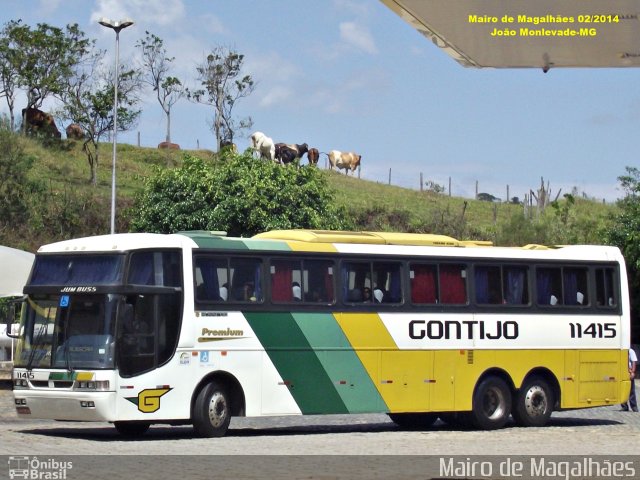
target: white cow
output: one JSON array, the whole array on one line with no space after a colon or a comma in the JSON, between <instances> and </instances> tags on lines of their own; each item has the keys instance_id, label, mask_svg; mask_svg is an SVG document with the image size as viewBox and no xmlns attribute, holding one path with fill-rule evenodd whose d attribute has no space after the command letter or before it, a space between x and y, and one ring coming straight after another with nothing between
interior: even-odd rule
<instances>
[{"instance_id":1,"label":"white cow","mask_svg":"<svg viewBox=\"0 0 640 480\"><path fill-rule=\"evenodd\" d=\"M250 138L251 138L252 148L260 154L260 158L265 158L272 161L275 161L275 145L272 139L261 132L257 131L252 134Z\"/></svg>"},{"instance_id":2,"label":"white cow","mask_svg":"<svg viewBox=\"0 0 640 480\"><path fill-rule=\"evenodd\" d=\"M327 154L329 161L329 167L332 171L334 167L338 170L343 168L348 176L349 171L354 172L360 165L361 159L361 155L351 152L343 152L336 150L332 150Z\"/></svg>"}]
</instances>

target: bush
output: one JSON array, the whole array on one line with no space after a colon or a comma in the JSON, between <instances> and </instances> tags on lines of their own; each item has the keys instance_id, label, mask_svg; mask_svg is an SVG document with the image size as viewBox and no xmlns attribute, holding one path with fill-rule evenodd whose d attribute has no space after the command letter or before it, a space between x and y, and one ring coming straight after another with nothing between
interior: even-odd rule
<instances>
[{"instance_id":1,"label":"bush","mask_svg":"<svg viewBox=\"0 0 640 480\"><path fill-rule=\"evenodd\" d=\"M183 167L174 169L156 170L155 174L146 180L142 192L136 197L131 230L168 233L184 230L222 230L233 236L250 236L267 230L299 228L320 229L341 229L349 227L345 213L335 205L333 192L329 189L324 172L314 168L303 168L283 167L274 163L255 159L248 153L240 155L230 154L226 161L215 168L210 164L190 154L185 154Z\"/></svg>"}]
</instances>

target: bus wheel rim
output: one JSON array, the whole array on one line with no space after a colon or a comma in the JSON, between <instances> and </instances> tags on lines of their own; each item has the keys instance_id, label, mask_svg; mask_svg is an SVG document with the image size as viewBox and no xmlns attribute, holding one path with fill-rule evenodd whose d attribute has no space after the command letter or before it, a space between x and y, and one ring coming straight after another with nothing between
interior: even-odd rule
<instances>
[{"instance_id":1,"label":"bus wheel rim","mask_svg":"<svg viewBox=\"0 0 640 480\"><path fill-rule=\"evenodd\" d=\"M226 418L227 414L227 410L226 401L224 397L219 391L213 394L209 403L208 414L212 426L217 427L221 426L224 422Z\"/></svg>"},{"instance_id":2,"label":"bus wheel rim","mask_svg":"<svg viewBox=\"0 0 640 480\"><path fill-rule=\"evenodd\" d=\"M505 412L506 404L503 392L499 388L495 387L487 390L483 399L483 410L486 417L493 420L502 417Z\"/></svg>"},{"instance_id":3,"label":"bus wheel rim","mask_svg":"<svg viewBox=\"0 0 640 480\"><path fill-rule=\"evenodd\" d=\"M544 389L538 385L533 385L528 390L525 396L524 401L525 410L530 417L537 417L542 416L546 413L548 401L546 393Z\"/></svg>"}]
</instances>

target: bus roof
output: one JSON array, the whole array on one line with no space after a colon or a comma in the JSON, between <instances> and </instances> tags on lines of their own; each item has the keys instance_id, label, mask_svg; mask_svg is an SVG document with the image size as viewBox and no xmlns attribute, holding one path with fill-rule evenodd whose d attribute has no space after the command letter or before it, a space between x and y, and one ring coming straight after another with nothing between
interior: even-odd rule
<instances>
[{"instance_id":1,"label":"bus roof","mask_svg":"<svg viewBox=\"0 0 640 480\"><path fill-rule=\"evenodd\" d=\"M367 231L359 232L318 230L275 230L255 235L253 238L285 240L314 243L338 243L361 244L392 245L433 246L466 247L471 246L491 246L493 242L481 241L460 241L448 236L435 234L424 234L389 232L371 232Z\"/></svg>"},{"instance_id":2,"label":"bus roof","mask_svg":"<svg viewBox=\"0 0 640 480\"><path fill-rule=\"evenodd\" d=\"M258 234L250 238L229 237L223 232L199 231L189 231L172 234L128 233L79 238L41 246L37 253L69 253L112 252L159 248L186 248L234 251L250 251L330 253L413 255L443 255L455 257L517 258L595 260L624 261L617 247L588 245L547 246L531 244L520 247L497 247L488 241L460 240L444 235L389 232L361 232L293 229L289 230L275 230Z\"/></svg>"}]
</instances>

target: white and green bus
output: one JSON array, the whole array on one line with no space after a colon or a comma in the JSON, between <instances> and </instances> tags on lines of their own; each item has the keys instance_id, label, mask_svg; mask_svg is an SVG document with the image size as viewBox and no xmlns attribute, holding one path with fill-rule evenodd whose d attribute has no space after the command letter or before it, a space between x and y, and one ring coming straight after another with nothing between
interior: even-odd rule
<instances>
[{"instance_id":1,"label":"white and green bus","mask_svg":"<svg viewBox=\"0 0 640 480\"><path fill-rule=\"evenodd\" d=\"M425 427L436 421L463 422L482 429L501 428L512 417L519 426L543 426L553 411L610 405L625 401L630 389L627 365L630 331L628 288L623 257L617 247L581 246L503 248L436 235L292 230L267 232L251 238L229 238L216 232L186 232L175 234L121 234L64 241L39 248L24 294L13 373L15 404L19 418L112 422L121 434L143 434L151 424L192 424L200 436L224 436L232 416L251 416L385 412L400 426Z\"/></svg>"}]
</instances>

